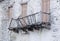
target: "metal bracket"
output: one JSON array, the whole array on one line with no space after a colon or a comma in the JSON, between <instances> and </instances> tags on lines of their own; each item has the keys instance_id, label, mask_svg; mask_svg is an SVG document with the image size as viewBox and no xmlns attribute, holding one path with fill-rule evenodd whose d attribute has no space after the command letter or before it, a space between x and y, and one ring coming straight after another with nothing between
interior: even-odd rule
<instances>
[{"instance_id":1,"label":"metal bracket","mask_svg":"<svg viewBox=\"0 0 60 41\"><path fill-rule=\"evenodd\" d=\"M41 25L42 28L50 29L51 23L49 22L42 22Z\"/></svg>"}]
</instances>

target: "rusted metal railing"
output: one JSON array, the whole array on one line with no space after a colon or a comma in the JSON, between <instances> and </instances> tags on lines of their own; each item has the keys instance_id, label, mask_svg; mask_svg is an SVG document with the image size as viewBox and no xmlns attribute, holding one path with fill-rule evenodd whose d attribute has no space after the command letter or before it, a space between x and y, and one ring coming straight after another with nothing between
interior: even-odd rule
<instances>
[{"instance_id":1,"label":"rusted metal railing","mask_svg":"<svg viewBox=\"0 0 60 41\"><path fill-rule=\"evenodd\" d=\"M19 33L19 30L25 31L24 32L33 31L35 29L35 30L38 30L42 28L47 28L47 29L50 29L50 26L51 25L50 22L41 22L40 21L38 22L36 21L36 16L37 14L40 15L40 13L44 13L47 14L46 12L38 12L31 15L28 15L29 16L21 17L21 18L13 19L12 17L10 24L9 24L9 30ZM16 27L11 27L12 24L12 22L14 20L16 21L17 25ZM48 14L48 15L50 15ZM29 30L27 31L27 30ZM24 20L25 19L25 20ZM38 19L39 20L39 19ZM25 24L25 25L24 25Z\"/></svg>"}]
</instances>

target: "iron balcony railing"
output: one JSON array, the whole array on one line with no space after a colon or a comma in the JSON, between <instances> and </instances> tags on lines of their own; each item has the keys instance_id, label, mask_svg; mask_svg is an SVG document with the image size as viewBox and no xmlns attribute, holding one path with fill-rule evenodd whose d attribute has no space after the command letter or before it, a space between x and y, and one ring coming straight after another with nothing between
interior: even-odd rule
<instances>
[{"instance_id":1,"label":"iron balcony railing","mask_svg":"<svg viewBox=\"0 0 60 41\"><path fill-rule=\"evenodd\" d=\"M38 12L24 17L21 17L16 19L13 19L12 17L10 24L9 24L9 30L14 31L14 32L19 33L19 30L25 31L24 32L33 31L35 29L35 30L38 30L42 28L47 28L47 29L50 29L50 25L51 25L50 22L41 22L40 19L38 19L39 21L37 22L37 20L36 20L36 15L42 16L40 15L40 13L48 14L49 15L50 13L46 13L46 12ZM16 22L16 25L15 26L11 26L12 24L15 24L14 22ZM27 30L29 30L27 31ZM37 17L38 18L38 17ZM16 26L17 25L17 26Z\"/></svg>"}]
</instances>

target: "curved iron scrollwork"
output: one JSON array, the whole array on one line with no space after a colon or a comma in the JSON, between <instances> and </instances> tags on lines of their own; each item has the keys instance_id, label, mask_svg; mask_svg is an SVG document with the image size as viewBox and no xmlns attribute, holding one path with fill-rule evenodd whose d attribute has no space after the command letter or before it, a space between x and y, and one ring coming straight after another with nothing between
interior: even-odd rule
<instances>
[{"instance_id":1,"label":"curved iron scrollwork","mask_svg":"<svg viewBox=\"0 0 60 41\"><path fill-rule=\"evenodd\" d=\"M34 31L34 30L38 30L42 28L47 28L47 29L50 29L50 27L49 26L51 25L50 22L38 22L36 21L36 18L35 18L37 14L40 14L41 12L37 12L37 13L30 15L24 17L18 18L17 19L11 19L11 22L10 21L9 30L13 31L13 32L19 33L20 30L21 30L27 33L28 33L28 31ZM17 25L18 24L17 27L11 27L11 24L13 20L18 21ZM26 22L26 21L28 21ZM35 22L33 23L33 22ZM19 24L19 23L21 23ZM26 24L24 25L24 24ZM28 22L28 23L27 23Z\"/></svg>"}]
</instances>

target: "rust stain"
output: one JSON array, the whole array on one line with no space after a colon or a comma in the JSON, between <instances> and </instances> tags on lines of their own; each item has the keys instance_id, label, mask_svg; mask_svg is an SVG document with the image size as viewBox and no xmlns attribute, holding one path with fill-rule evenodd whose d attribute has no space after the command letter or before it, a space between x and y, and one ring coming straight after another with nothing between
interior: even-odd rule
<instances>
[{"instance_id":1,"label":"rust stain","mask_svg":"<svg viewBox=\"0 0 60 41\"><path fill-rule=\"evenodd\" d=\"M25 17L27 14L27 3L25 4L21 4L22 6L22 13L20 17ZM22 20L22 23L25 27L26 23L26 19L25 18Z\"/></svg>"},{"instance_id":2,"label":"rust stain","mask_svg":"<svg viewBox=\"0 0 60 41\"><path fill-rule=\"evenodd\" d=\"M50 13L48 12L50 12L49 8L50 10L50 0L42 0L42 12ZM48 16L50 15L42 13L42 21L44 22L48 22L49 17Z\"/></svg>"},{"instance_id":3,"label":"rust stain","mask_svg":"<svg viewBox=\"0 0 60 41\"><path fill-rule=\"evenodd\" d=\"M23 4L22 7L22 12L21 16L23 17L27 15L27 4Z\"/></svg>"},{"instance_id":4,"label":"rust stain","mask_svg":"<svg viewBox=\"0 0 60 41\"><path fill-rule=\"evenodd\" d=\"M12 14L12 8L9 8L8 11L8 17L11 18Z\"/></svg>"}]
</instances>

